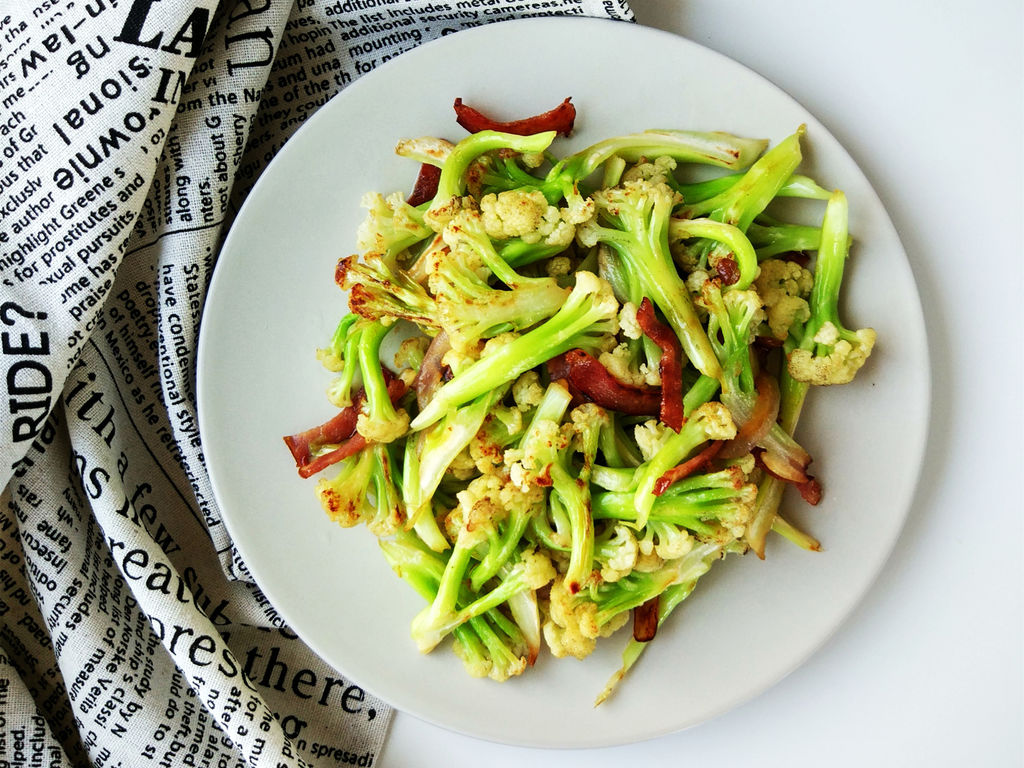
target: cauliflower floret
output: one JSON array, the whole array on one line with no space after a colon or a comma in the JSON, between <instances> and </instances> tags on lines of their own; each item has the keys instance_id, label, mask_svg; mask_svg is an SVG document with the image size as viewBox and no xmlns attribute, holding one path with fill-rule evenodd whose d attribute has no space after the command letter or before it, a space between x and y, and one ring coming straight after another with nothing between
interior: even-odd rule
<instances>
[{"instance_id":1,"label":"cauliflower floret","mask_svg":"<svg viewBox=\"0 0 1024 768\"><path fill-rule=\"evenodd\" d=\"M734 538L739 539L744 535L747 526L753 518L757 495L757 486L751 482L742 486L736 500L737 504L732 513L721 517L720 522Z\"/></svg>"},{"instance_id":2,"label":"cauliflower floret","mask_svg":"<svg viewBox=\"0 0 1024 768\"><path fill-rule=\"evenodd\" d=\"M665 561L653 550L645 553L641 547L633 570L640 573L651 573L659 570L665 565ZM638 546L642 543L638 540Z\"/></svg>"},{"instance_id":3,"label":"cauliflower floret","mask_svg":"<svg viewBox=\"0 0 1024 768\"><path fill-rule=\"evenodd\" d=\"M540 589L553 581L557 574L549 555L532 548L525 551L519 556L524 567L524 578L529 589L536 590Z\"/></svg>"},{"instance_id":4,"label":"cauliflower floret","mask_svg":"<svg viewBox=\"0 0 1024 768\"><path fill-rule=\"evenodd\" d=\"M457 494L458 506L446 517L445 524L449 534L453 539L459 536L469 536L465 543L469 545L486 541L488 535L507 514L507 509L500 504L501 479L493 475L485 475L472 480L466 488Z\"/></svg>"},{"instance_id":5,"label":"cauliflower floret","mask_svg":"<svg viewBox=\"0 0 1024 768\"><path fill-rule=\"evenodd\" d=\"M481 355L481 359L487 357L518 338L519 334L514 332L506 332L495 336L487 340L484 345Z\"/></svg>"},{"instance_id":6,"label":"cauliflower floret","mask_svg":"<svg viewBox=\"0 0 1024 768\"><path fill-rule=\"evenodd\" d=\"M460 451L454 458L448 466L447 470L454 477L459 480L467 480L477 475L479 470L476 460L468 446Z\"/></svg>"},{"instance_id":7,"label":"cauliflower floret","mask_svg":"<svg viewBox=\"0 0 1024 768\"><path fill-rule=\"evenodd\" d=\"M583 224L593 218L595 213L596 208L595 203L592 198L585 197L577 193L570 195L567 199L568 206L561 210L562 218L575 226Z\"/></svg>"},{"instance_id":8,"label":"cauliflower floret","mask_svg":"<svg viewBox=\"0 0 1024 768\"><path fill-rule=\"evenodd\" d=\"M477 211L478 207L474 198L470 196L454 196L446 201L439 201L430 208L424 215L424 223L436 233L442 233L450 221L463 211Z\"/></svg>"},{"instance_id":9,"label":"cauliflower floret","mask_svg":"<svg viewBox=\"0 0 1024 768\"><path fill-rule=\"evenodd\" d=\"M668 183L677 165L676 159L668 156L660 156L651 161L643 159L626 170L622 177L622 182L643 180L655 183Z\"/></svg>"},{"instance_id":10,"label":"cauliflower floret","mask_svg":"<svg viewBox=\"0 0 1024 768\"><path fill-rule=\"evenodd\" d=\"M542 401L544 394L544 389L540 384L539 374L535 371L531 370L518 377L512 386L512 392L513 398L519 410L525 412L536 406Z\"/></svg>"},{"instance_id":11,"label":"cauliflower floret","mask_svg":"<svg viewBox=\"0 0 1024 768\"><path fill-rule=\"evenodd\" d=\"M632 531L624 525L615 525L612 538L605 545L613 548L612 553L601 566L601 578L606 582L615 582L629 574L635 566L639 552L636 538Z\"/></svg>"},{"instance_id":12,"label":"cauliflower floret","mask_svg":"<svg viewBox=\"0 0 1024 768\"><path fill-rule=\"evenodd\" d=\"M418 220L418 215L415 209L408 205L400 192L392 193L386 197L377 192L367 192L361 199L361 206L367 209L367 215L357 229L357 247L364 252L385 252L399 239L410 236L417 240L425 238L429 233L428 228Z\"/></svg>"},{"instance_id":13,"label":"cauliflower floret","mask_svg":"<svg viewBox=\"0 0 1024 768\"><path fill-rule=\"evenodd\" d=\"M545 162L546 158L543 152L524 152L520 154L520 160L525 167L533 169L540 167Z\"/></svg>"},{"instance_id":14,"label":"cauliflower floret","mask_svg":"<svg viewBox=\"0 0 1024 768\"><path fill-rule=\"evenodd\" d=\"M736 436L737 428L728 407L717 401L711 401L702 405L691 414L690 419L697 419L701 421L703 428L709 440L731 440Z\"/></svg>"},{"instance_id":15,"label":"cauliflower floret","mask_svg":"<svg viewBox=\"0 0 1024 768\"><path fill-rule=\"evenodd\" d=\"M596 620L597 605L593 603L574 599L560 581L556 581L551 587L548 605L548 618L543 625L544 637L553 655L557 658L572 656L578 659L583 659L593 652L599 632Z\"/></svg>"},{"instance_id":16,"label":"cauliflower floret","mask_svg":"<svg viewBox=\"0 0 1024 768\"><path fill-rule=\"evenodd\" d=\"M636 425L634 429L634 437L645 461L650 460L661 448L671 433L669 428L655 420L649 420L641 424Z\"/></svg>"},{"instance_id":17,"label":"cauliflower floret","mask_svg":"<svg viewBox=\"0 0 1024 768\"><path fill-rule=\"evenodd\" d=\"M613 288L608 281L586 270L576 272L576 287L582 292L591 295L590 304L601 316L611 317L618 316L619 302L615 297Z\"/></svg>"},{"instance_id":18,"label":"cauliflower floret","mask_svg":"<svg viewBox=\"0 0 1024 768\"><path fill-rule=\"evenodd\" d=\"M567 247L573 242L575 235L575 225L564 217L564 209L561 211L553 206L549 206L545 213L542 221L536 232L523 236L523 241L529 243L535 243L543 240L544 245Z\"/></svg>"},{"instance_id":19,"label":"cauliflower floret","mask_svg":"<svg viewBox=\"0 0 1024 768\"><path fill-rule=\"evenodd\" d=\"M484 655L475 656L471 656L461 643L456 642L453 646L453 651L457 657L461 660L467 672L471 677L477 678L481 678L489 677L494 667L492 660Z\"/></svg>"},{"instance_id":20,"label":"cauliflower floret","mask_svg":"<svg viewBox=\"0 0 1024 768\"><path fill-rule=\"evenodd\" d=\"M724 462L731 471L738 472L744 479L753 473L756 467L756 459L752 453L747 453L735 459Z\"/></svg>"},{"instance_id":21,"label":"cauliflower floret","mask_svg":"<svg viewBox=\"0 0 1024 768\"><path fill-rule=\"evenodd\" d=\"M338 376L333 379L326 389L326 395L329 402L337 408L344 408L352 405L351 392L351 386L346 386L344 376Z\"/></svg>"},{"instance_id":22,"label":"cauliflower floret","mask_svg":"<svg viewBox=\"0 0 1024 768\"><path fill-rule=\"evenodd\" d=\"M637 318L637 306L631 302L625 302L622 306L619 315L619 325L622 332L627 338L634 339L640 339L643 335L643 331Z\"/></svg>"},{"instance_id":23,"label":"cauliflower floret","mask_svg":"<svg viewBox=\"0 0 1024 768\"><path fill-rule=\"evenodd\" d=\"M760 263L761 270L753 285L761 297L766 310L768 327L775 338L785 341L791 327L796 323L805 323L810 317L810 308L806 299L813 286L813 275L809 270L794 262L775 259L770 259Z\"/></svg>"},{"instance_id":24,"label":"cauliflower floret","mask_svg":"<svg viewBox=\"0 0 1024 768\"><path fill-rule=\"evenodd\" d=\"M477 471L484 475L494 474L499 471L503 463L503 451L501 445L490 438L487 430L481 430L471 439L468 449Z\"/></svg>"},{"instance_id":25,"label":"cauliflower floret","mask_svg":"<svg viewBox=\"0 0 1024 768\"><path fill-rule=\"evenodd\" d=\"M810 350L797 349L790 353L788 363L789 372L796 380L819 386L849 383L866 361L873 349L876 339L876 332L869 328L848 332L842 337L838 328L832 322L825 322L814 338L815 343L831 346L833 351L826 355L816 355Z\"/></svg>"},{"instance_id":26,"label":"cauliflower floret","mask_svg":"<svg viewBox=\"0 0 1024 768\"><path fill-rule=\"evenodd\" d=\"M765 320L765 314L763 300L760 294L755 290L749 289L745 290L728 290L722 294L724 303L732 317L745 316L750 317L748 327L755 328Z\"/></svg>"},{"instance_id":27,"label":"cauliflower floret","mask_svg":"<svg viewBox=\"0 0 1024 768\"><path fill-rule=\"evenodd\" d=\"M484 228L489 237L500 240L518 237L527 243L533 244L542 242L546 245L557 246L569 246L575 235L575 219L583 214L572 208L560 209L549 204L542 193L537 190L528 191L519 189L514 189L486 195L479 201Z\"/></svg>"},{"instance_id":28,"label":"cauliflower floret","mask_svg":"<svg viewBox=\"0 0 1024 768\"><path fill-rule=\"evenodd\" d=\"M443 164L448 157L454 147L452 143L444 139L433 137L422 137L411 139L403 139L398 142L395 148L395 153L400 156L417 160L422 163Z\"/></svg>"},{"instance_id":29,"label":"cauliflower floret","mask_svg":"<svg viewBox=\"0 0 1024 768\"><path fill-rule=\"evenodd\" d=\"M674 525L665 523L658 524L653 523L648 526L644 537L638 541L639 552L649 556L652 552L665 561L677 559L689 553L693 546L693 539L687 531Z\"/></svg>"},{"instance_id":30,"label":"cauliflower floret","mask_svg":"<svg viewBox=\"0 0 1024 768\"><path fill-rule=\"evenodd\" d=\"M694 296L699 297L703 295L704 286L711 277L707 271L699 269L695 269L690 272L686 278L685 283L689 292Z\"/></svg>"},{"instance_id":31,"label":"cauliflower floret","mask_svg":"<svg viewBox=\"0 0 1024 768\"><path fill-rule=\"evenodd\" d=\"M634 370L631 366L631 353L627 344L620 344L610 351L602 353L599 357L599 361L613 377L624 384L637 387L652 386L661 386L660 371L655 367L649 366L645 363L641 363L638 370Z\"/></svg>"},{"instance_id":32,"label":"cauliflower floret","mask_svg":"<svg viewBox=\"0 0 1024 768\"><path fill-rule=\"evenodd\" d=\"M510 476L512 483L524 491L528 491L535 485L548 486L551 482L548 472L548 458L555 452L563 451L568 447L572 434L572 424L562 425L548 419L541 419L531 426L529 433L524 437L523 444L525 448L521 451L506 451L506 460L515 459L510 468Z\"/></svg>"},{"instance_id":33,"label":"cauliflower floret","mask_svg":"<svg viewBox=\"0 0 1024 768\"><path fill-rule=\"evenodd\" d=\"M456 375L473 363L478 359L480 353L480 349L479 345L473 345L466 348L457 348L453 346L442 356L441 365L450 369L453 375Z\"/></svg>"},{"instance_id":34,"label":"cauliflower floret","mask_svg":"<svg viewBox=\"0 0 1024 768\"><path fill-rule=\"evenodd\" d=\"M572 409L569 415L574 431L579 435L584 434L590 428L594 427L598 428L608 424L608 416L606 411L601 407L593 403L584 403Z\"/></svg>"},{"instance_id":35,"label":"cauliflower floret","mask_svg":"<svg viewBox=\"0 0 1024 768\"><path fill-rule=\"evenodd\" d=\"M543 626L544 637L553 655L560 658L570 655L582 660L594 650L597 638L609 636L620 628L629 620L630 611L621 612L600 628L597 622L597 605L590 601L573 596L561 581L556 580L552 585L546 608L547 618Z\"/></svg>"},{"instance_id":36,"label":"cauliflower floret","mask_svg":"<svg viewBox=\"0 0 1024 768\"><path fill-rule=\"evenodd\" d=\"M549 206L543 194L537 190L530 191L514 189L486 195L480 200L480 208L485 229L489 236L496 239L504 239L527 236L538 231Z\"/></svg>"},{"instance_id":37,"label":"cauliflower floret","mask_svg":"<svg viewBox=\"0 0 1024 768\"><path fill-rule=\"evenodd\" d=\"M545 270L548 276L555 277L562 277L570 274L572 270L572 262L570 258L566 256L556 256L549 259L545 266Z\"/></svg>"},{"instance_id":38,"label":"cauliflower floret","mask_svg":"<svg viewBox=\"0 0 1024 768\"><path fill-rule=\"evenodd\" d=\"M337 373L343 370L345 364L343 359L329 348L316 348L316 358L327 371Z\"/></svg>"},{"instance_id":39,"label":"cauliflower floret","mask_svg":"<svg viewBox=\"0 0 1024 768\"><path fill-rule=\"evenodd\" d=\"M395 366L398 370L409 369L418 369L427 348L431 340L427 337L418 335L403 340L394 356L394 362Z\"/></svg>"},{"instance_id":40,"label":"cauliflower floret","mask_svg":"<svg viewBox=\"0 0 1024 768\"><path fill-rule=\"evenodd\" d=\"M498 499L503 508L507 509L524 510L529 509L545 501L545 493L543 488L539 486L531 486L526 489L521 488L510 481L507 477L498 493Z\"/></svg>"},{"instance_id":41,"label":"cauliflower floret","mask_svg":"<svg viewBox=\"0 0 1024 768\"><path fill-rule=\"evenodd\" d=\"M366 414L361 413L357 416L356 431L369 442L390 443L408 433L410 420L407 412L403 409L395 409L395 420L381 421L372 420Z\"/></svg>"}]
</instances>

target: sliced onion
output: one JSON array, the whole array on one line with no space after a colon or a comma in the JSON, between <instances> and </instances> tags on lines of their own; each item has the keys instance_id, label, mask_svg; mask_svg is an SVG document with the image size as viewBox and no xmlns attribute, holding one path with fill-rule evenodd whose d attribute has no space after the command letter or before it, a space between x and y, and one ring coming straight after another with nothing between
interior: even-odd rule
<instances>
[{"instance_id":1,"label":"sliced onion","mask_svg":"<svg viewBox=\"0 0 1024 768\"><path fill-rule=\"evenodd\" d=\"M415 379L414 384L419 409L423 410L432 399L441 382L442 376L442 359L451 347L447 334L443 330L436 335L428 346Z\"/></svg>"},{"instance_id":2,"label":"sliced onion","mask_svg":"<svg viewBox=\"0 0 1024 768\"><path fill-rule=\"evenodd\" d=\"M525 590L516 594L507 601L513 618L522 632L527 645L528 653L527 662L532 667L540 651L541 637L541 625L538 601L534 590Z\"/></svg>"},{"instance_id":3,"label":"sliced onion","mask_svg":"<svg viewBox=\"0 0 1024 768\"><path fill-rule=\"evenodd\" d=\"M778 416L780 404L780 394L778 384L774 378L766 374L759 374L755 382L756 397L752 402L747 398L723 394L723 400L729 409L738 425L737 436L726 443L718 454L720 458L733 459L747 454L767 436Z\"/></svg>"},{"instance_id":4,"label":"sliced onion","mask_svg":"<svg viewBox=\"0 0 1024 768\"><path fill-rule=\"evenodd\" d=\"M799 485L808 482L809 478L802 467L792 461L784 455L772 450L765 450L760 454L759 459L764 468L772 475L782 480Z\"/></svg>"}]
</instances>

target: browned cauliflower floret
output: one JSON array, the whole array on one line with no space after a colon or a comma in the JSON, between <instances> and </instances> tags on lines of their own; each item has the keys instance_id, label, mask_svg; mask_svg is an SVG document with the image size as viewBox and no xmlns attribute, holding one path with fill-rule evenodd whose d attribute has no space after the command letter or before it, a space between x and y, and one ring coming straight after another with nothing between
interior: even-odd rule
<instances>
[{"instance_id":1,"label":"browned cauliflower floret","mask_svg":"<svg viewBox=\"0 0 1024 768\"><path fill-rule=\"evenodd\" d=\"M761 262L761 270L753 285L761 298L766 312L768 326L773 336L781 341L786 339L793 324L803 324L810 318L810 310L807 299L813 286L813 276L810 271L795 262L773 259Z\"/></svg>"}]
</instances>

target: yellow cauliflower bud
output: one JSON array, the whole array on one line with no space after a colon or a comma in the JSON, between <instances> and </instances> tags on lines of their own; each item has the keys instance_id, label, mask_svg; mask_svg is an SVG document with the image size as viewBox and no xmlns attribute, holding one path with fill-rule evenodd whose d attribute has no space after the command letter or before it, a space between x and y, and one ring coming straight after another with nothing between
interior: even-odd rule
<instances>
[{"instance_id":1,"label":"yellow cauliflower bud","mask_svg":"<svg viewBox=\"0 0 1024 768\"><path fill-rule=\"evenodd\" d=\"M841 338L839 330L832 322L826 322L814 337L815 343L831 346L831 352L826 355L816 355L810 350L797 349L790 353L788 361L789 372L794 379L818 386L850 383L871 353L876 340L876 332L869 328L848 332Z\"/></svg>"},{"instance_id":2,"label":"yellow cauliflower bud","mask_svg":"<svg viewBox=\"0 0 1024 768\"><path fill-rule=\"evenodd\" d=\"M358 414L355 430L369 442L390 443L408 433L410 419L407 412L403 409L395 409L396 419L387 421L381 421L373 420L363 413Z\"/></svg>"},{"instance_id":3,"label":"yellow cauliflower bud","mask_svg":"<svg viewBox=\"0 0 1024 768\"><path fill-rule=\"evenodd\" d=\"M637 387L652 386L661 386L660 371L655 367L649 366L645 363L641 363L638 370L634 370L631 366L631 353L627 344L620 344L610 351L601 353L598 359L613 377L624 384Z\"/></svg>"},{"instance_id":4,"label":"yellow cauliflower bud","mask_svg":"<svg viewBox=\"0 0 1024 768\"><path fill-rule=\"evenodd\" d=\"M506 239L526 236L537 231L549 206L543 194L537 190L530 191L515 189L485 195L480 201L480 209L485 230L490 237L497 239Z\"/></svg>"},{"instance_id":5,"label":"yellow cauliflower bud","mask_svg":"<svg viewBox=\"0 0 1024 768\"><path fill-rule=\"evenodd\" d=\"M760 263L760 272L753 285L763 301L767 316L767 323L773 336L781 341L786 339L792 326L797 323L805 323L810 317L810 310L807 298L813 286L813 276L811 272L795 262L774 259L770 259Z\"/></svg>"},{"instance_id":6,"label":"yellow cauliflower bud","mask_svg":"<svg viewBox=\"0 0 1024 768\"><path fill-rule=\"evenodd\" d=\"M574 240L576 220L586 213L576 208L559 209L549 204L542 193L537 190L528 191L519 189L514 189L486 195L480 200L480 208L485 232L492 238L500 240L519 237L526 243L534 244L542 242L546 245L567 246Z\"/></svg>"},{"instance_id":7,"label":"yellow cauliflower bud","mask_svg":"<svg viewBox=\"0 0 1024 768\"><path fill-rule=\"evenodd\" d=\"M711 401L700 406L690 415L690 419L699 419L709 440L730 440L736 436L737 428L728 407L717 401Z\"/></svg>"},{"instance_id":8,"label":"yellow cauliflower bud","mask_svg":"<svg viewBox=\"0 0 1024 768\"><path fill-rule=\"evenodd\" d=\"M544 637L553 655L559 658L571 656L582 660L593 651L600 633L596 618L597 606L591 602L577 599L570 593L561 580L556 580L551 587L547 608L547 619L543 625Z\"/></svg>"}]
</instances>

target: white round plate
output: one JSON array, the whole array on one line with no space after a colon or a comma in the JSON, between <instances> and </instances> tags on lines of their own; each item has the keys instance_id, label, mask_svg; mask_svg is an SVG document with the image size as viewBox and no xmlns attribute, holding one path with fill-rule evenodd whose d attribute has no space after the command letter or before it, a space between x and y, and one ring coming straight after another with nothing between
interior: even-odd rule
<instances>
[{"instance_id":1,"label":"white round plate","mask_svg":"<svg viewBox=\"0 0 1024 768\"><path fill-rule=\"evenodd\" d=\"M741 65L684 39L637 25L593 19L545 18L502 23L461 32L405 53L351 85L314 115L286 144L251 192L223 247L208 296L199 349L198 395L204 450L224 521L259 585L294 630L328 663L398 709L463 734L512 744L551 747L587 747L632 742L688 727L735 707L769 688L821 646L869 589L895 542L911 501L923 452L930 391L926 340L918 295L904 251L880 201L852 159L816 119L779 89ZM789 499L790 515L822 540L824 552L808 553L773 535L765 562L750 554L717 563L670 620L612 699L595 709L592 702L619 664L628 629L602 643L584 662L545 655L524 676L503 684L470 678L447 645L425 657L416 652L408 627L422 600L390 571L366 529L342 529L327 520L314 495L314 481L300 479L281 437L322 422L334 413L323 394L329 379L314 357L347 307L332 279L336 260L353 252L363 192L409 190L418 167L392 153L398 138L426 135L460 138L451 105L456 97L506 120L546 110L571 95L579 113L574 136L554 146L564 152L612 135L652 128L720 130L779 141L806 123L804 172L848 194L855 245L844 285L844 316L852 327L874 326L880 338L874 355L853 385L812 391L798 437L811 450L826 497L817 509Z\"/></svg>"}]
</instances>

